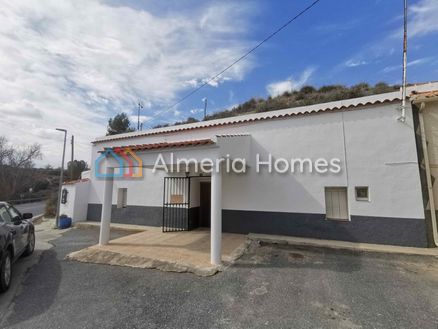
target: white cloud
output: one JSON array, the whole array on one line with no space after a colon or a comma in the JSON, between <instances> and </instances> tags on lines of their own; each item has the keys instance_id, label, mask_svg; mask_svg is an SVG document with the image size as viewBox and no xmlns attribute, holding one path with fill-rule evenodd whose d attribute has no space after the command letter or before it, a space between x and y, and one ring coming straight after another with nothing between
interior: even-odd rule
<instances>
[{"instance_id":1,"label":"white cloud","mask_svg":"<svg viewBox=\"0 0 438 329\"><path fill-rule=\"evenodd\" d=\"M414 60L410 61L407 63L407 67L416 66L428 63L434 58L428 57L423 57L425 58L421 58ZM388 73L396 70L400 70L402 69L402 65L400 63L399 65L389 66L385 67L383 70L384 73Z\"/></svg>"},{"instance_id":2,"label":"white cloud","mask_svg":"<svg viewBox=\"0 0 438 329\"><path fill-rule=\"evenodd\" d=\"M413 17L409 19L408 24L408 32L410 37L424 35L433 32L438 32L438 1L434 0L423 0L416 4L409 7L410 12L408 13Z\"/></svg>"},{"instance_id":3,"label":"white cloud","mask_svg":"<svg viewBox=\"0 0 438 329\"><path fill-rule=\"evenodd\" d=\"M59 164L62 134L53 130L57 127L65 128L75 135L77 157L88 160L90 156L89 141L105 133L108 118L122 111L134 116L138 99L143 100L146 105L143 111L145 122L161 106L167 106L174 102L178 93L193 85L197 85L226 66L241 54L249 46L243 33L248 22L247 7L226 4L200 7L194 12L168 14L161 16L126 6L112 6L96 0L66 0L62 1L34 0L10 1L0 0L0 19L2 27L0 33L0 102L0 133L16 144L38 142L43 145L44 163ZM241 80L253 65L250 59L236 65L212 86L229 79ZM181 111L177 110L167 115L179 116Z\"/></svg>"},{"instance_id":4,"label":"white cloud","mask_svg":"<svg viewBox=\"0 0 438 329\"><path fill-rule=\"evenodd\" d=\"M224 34L240 32L245 32L246 28L245 22L241 20L229 21L230 24L224 24L224 17L228 16L232 16L236 18L241 18L245 16L248 12L248 7L244 5L240 2L230 3L214 4L205 10L201 17L199 22L199 26L205 31L211 31L217 33L224 33Z\"/></svg>"},{"instance_id":5,"label":"white cloud","mask_svg":"<svg viewBox=\"0 0 438 329\"><path fill-rule=\"evenodd\" d=\"M197 109L192 109L190 110L190 114L195 115L201 113L203 113L204 109L199 108Z\"/></svg>"},{"instance_id":6,"label":"white cloud","mask_svg":"<svg viewBox=\"0 0 438 329\"><path fill-rule=\"evenodd\" d=\"M345 62L345 66L350 67L355 67L365 65L369 64L368 63L368 62L364 60L360 60L350 59Z\"/></svg>"},{"instance_id":7,"label":"white cloud","mask_svg":"<svg viewBox=\"0 0 438 329\"><path fill-rule=\"evenodd\" d=\"M140 123L145 123L153 119L152 118L151 116L140 115L138 118L138 115L131 115L130 114L129 119L131 123L132 127L136 128L137 126L138 120L139 118Z\"/></svg>"},{"instance_id":8,"label":"white cloud","mask_svg":"<svg viewBox=\"0 0 438 329\"><path fill-rule=\"evenodd\" d=\"M377 62L392 55L402 47L403 27L403 16L397 15L390 21L400 21L399 28L389 32L382 37L366 45L357 53L353 55L350 59L338 65L337 69L349 68ZM411 43L412 40L420 36L438 32L438 0L422 0L417 3L408 7L408 50L419 46ZM386 67L383 71L388 72L396 70L400 67L395 65ZM414 62L410 65L416 65Z\"/></svg>"},{"instance_id":9,"label":"white cloud","mask_svg":"<svg viewBox=\"0 0 438 329\"><path fill-rule=\"evenodd\" d=\"M284 92L299 89L306 84L315 70L314 68L308 68L304 70L298 79L294 79L291 77L285 80L275 82L268 84L266 88L269 95L273 97L283 94Z\"/></svg>"}]
</instances>

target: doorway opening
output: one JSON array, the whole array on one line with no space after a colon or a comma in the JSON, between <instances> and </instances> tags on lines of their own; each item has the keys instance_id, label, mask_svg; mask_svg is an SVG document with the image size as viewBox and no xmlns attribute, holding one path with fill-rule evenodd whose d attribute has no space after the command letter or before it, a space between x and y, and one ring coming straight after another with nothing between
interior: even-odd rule
<instances>
[{"instance_id":1,"label":"doorway opening","mask_svg":"<svg viewBox=\"0 0 438 329\"><path fill-rule=\"evenodd\" d=\"M190 227L189 222L190 200L190 177L164 177L164 184L163 209L162 231L165 232L189 231Z\"/></svg>"},{"instance_id":2,"label":"doorway opening","mask_svg":"<svg viewBox=\"0 0 438 329\"><path fill-rule=\"evenodd\" d=\"M163 208L162 227L162 232L168 232L187 231L201 227L210 228L211 198L211 185L209 176L190 176L188 177L164 177L164 184Z\"/></svg>"},{"instance_id":3,"label":"doorway opening","mask_svg":"<svg viewBox=\"0 0 438 329\"><path fill-rule=\"evenodd\" d=\"M210 227L211 215L211 182L200 182L200 197L199 220L199 226L202 227Z\"/></svg>"}]
</instances>

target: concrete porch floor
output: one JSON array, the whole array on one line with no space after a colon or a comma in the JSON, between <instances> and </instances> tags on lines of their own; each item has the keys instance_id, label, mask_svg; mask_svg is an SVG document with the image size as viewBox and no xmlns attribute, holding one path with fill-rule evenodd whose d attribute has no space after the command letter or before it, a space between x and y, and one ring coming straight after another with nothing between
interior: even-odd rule
<instances>
[{"instance_id":1,"label":"concrete porch floor","mask_svg":"<svg viewBox=\"0 0 438 329\"><path fill-rule=\"evenodd\" d=\"M102 246L96 245L67 255L67 259L84 262L145 268L154 268L166 271L189 272L204 276L213 275L223 267L211 265L210 260L210 232L207 228L190 231L162 233L161 228L153 227L147 227L144 231L112 240L106 245ZM224 265L230 264L244 252L246 246L247 236L239 234L222 233L222 258Z\"/></svg>"}]
</instances>

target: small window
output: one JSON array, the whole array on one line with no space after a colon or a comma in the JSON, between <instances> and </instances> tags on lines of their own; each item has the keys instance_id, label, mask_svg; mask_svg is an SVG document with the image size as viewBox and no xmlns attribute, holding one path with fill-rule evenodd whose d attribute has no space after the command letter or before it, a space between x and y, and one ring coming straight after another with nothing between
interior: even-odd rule
<instances>
[{"instance_id":1,"label":"small window","mask_svg":"<svg viewBox=\"0 0 438 329\"><path fill-rule=\"evenodd\" d=\"M117 204L117 208L126 208L127 206L127 188L119 188L118 191Z\"/></svg>"},{"instance_id":2,"label":"small window","mask_svg":"<svg viewBox=\"0 0 438 329\"><path fill-rule=\"evenodd\" d=\"M67 189L65 187L63 190L62 188L61 197L61 202L62 204L66 204L68 199L68 193L69 193Z\"/></svg>"},{"instance_id":3,"label":"small window","mask_svg":"<svg viewBox=\"0 0 438 329\"><path fill-rule=\"evenodd\" d=\"M326 187L325 190L326 215L326 219L331 220L337 220L348 221L349 219L348 205L347 192L347 187Z\"/></svg>"},{"instance_id":4,"label":"small window","mask_svg":"<svg viewBox=\"0 0 438 329\"><path fill-rule=\"evenodd\" d=\"M356 186L355 189L355 196L357 201L369 201L369 187L367 186Z\"/></svg>"}]
</instances>

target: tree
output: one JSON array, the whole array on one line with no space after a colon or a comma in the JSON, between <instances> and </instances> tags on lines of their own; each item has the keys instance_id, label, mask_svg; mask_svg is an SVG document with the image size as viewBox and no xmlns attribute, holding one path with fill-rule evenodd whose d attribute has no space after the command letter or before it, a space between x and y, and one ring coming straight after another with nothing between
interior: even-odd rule
<instances>
[{"instance_id":1,"label":"tree","mask_svg":"<svg viewBox=\"0 0 438 329\"><path fill-rule=\"evenodd\" d=\"M34 160L42 158L41 145L37 144L22 146L16 147L18 146L9 145L7 139L4 137L0 136L0 200L6 200L18 197L20 193L27 192L29 188L33 186L34 166Z\"/></svg>"},{"instance_id":2,"label":"tree","mask_svg":"<svg viewBox=\"0 0 438 329\"><path fill-rule=\"evenodd\" d=\"M107 133L107 135L113 135L135 131L135 129L130 126L130 121L126 113L123 112L114 116L114 118L110 118L108 122Z\"/></svg>"},{"instance_id":3,"label":"tree","mask_svg":"<svg viewBox=\"0 0 438 329\"><path fill-rule=\"evenodd\" d=\"M88 164L83 160L74 160L73 162L69 161L67 165L67 170L70 180L77 180L81 178L81 173L84 171L88 170Z\"/></svg>"},{"instance_id":4,"label":"tree","mask_svg":"<svg viewBox=\"0 0 438 329\"><path fill-rule=\"evenodd\" d=\"M33 192L37 192L48 189L50 185L50 181L46 179L42 179L44 180L38 180L34 183L33 188Z\"/></svg>"}]
</instances>

